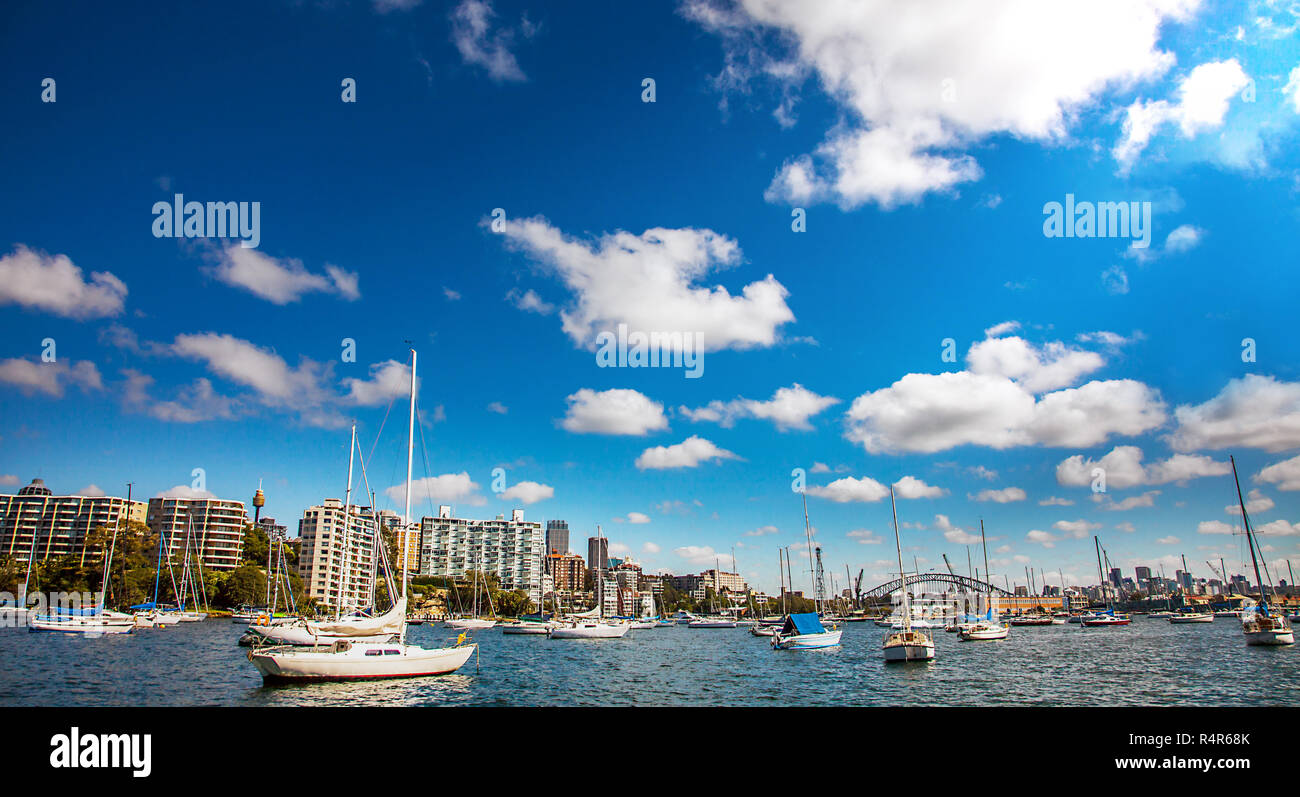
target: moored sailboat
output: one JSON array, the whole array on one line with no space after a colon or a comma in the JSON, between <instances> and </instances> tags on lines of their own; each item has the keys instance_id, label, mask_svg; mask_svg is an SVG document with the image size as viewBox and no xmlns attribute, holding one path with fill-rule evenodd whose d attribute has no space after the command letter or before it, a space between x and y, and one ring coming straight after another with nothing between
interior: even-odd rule
<instances>
[{"instance_id":1,"label":"moored sailboat","mask_svg":"<svg viewBox=\"0 0 1300 797\"><path fill-rule=\"evenodd\" d=\"M1294 644L1294 632L1286 616L1273 610L1268 601L1266 582L1267 564L1264 568L1265 576L1261 576L1260 563L1257 554L1257 545L1242 495L1235 465L1235 459L1230 456L1243 524L1260 593L1260 601L1252 607L1244 608L1241 616L1243 632L1248 645L1263 645L1274 646Z\"/></svg>"},{"instance_id":2,"label":"moored sailboat","mask_svg":"<svg viewBox=\"0 0 1300 797\"><path fill-rule=\"evenodd\" d=\"M913 629L910 604L901 552L901 543L893 488L891 484L890 492L899 568L902 606L902 629L887 634L882 644L882 652L886 662L932 661L935 656L935 644L932 637L925 632Z\"/></svg>"}]
</instances>

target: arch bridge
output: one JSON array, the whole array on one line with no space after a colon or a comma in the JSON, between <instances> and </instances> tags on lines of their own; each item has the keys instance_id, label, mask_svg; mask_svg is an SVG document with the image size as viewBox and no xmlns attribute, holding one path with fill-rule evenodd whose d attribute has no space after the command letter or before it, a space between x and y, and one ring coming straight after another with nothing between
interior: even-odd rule
<instances>
[{"instance_id":1,"label":"arch bridge","mask_svg":"<svg viewBox=\"0 0 1300 797\"><path fill-rule=\"evenodd\" d=\"M969 577L951 574L930 572L931 573L909 574L906 578L906 583L909 588L919 584L940 584L950 587L956 587L961 590L976 592L990 592L1003 596L1012 596L1011 592L984 581ZM862 599L882 598L900 590L902 586L902 579L894 579L862 593Z\"/></svg>"}]
</instances>

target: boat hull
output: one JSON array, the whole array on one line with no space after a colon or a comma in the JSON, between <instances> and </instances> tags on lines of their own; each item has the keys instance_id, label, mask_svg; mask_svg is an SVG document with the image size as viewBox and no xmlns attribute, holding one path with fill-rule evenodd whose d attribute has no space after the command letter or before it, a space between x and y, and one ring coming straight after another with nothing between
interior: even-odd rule
<instances>
[{"instance_id":1,"label":"boat hull","mask_svg":"<svg viewBox=\"0 0 1300 797\"><path fill-rule=\"evenodd\" d=\"M32 614L28 620L29 632L38 633L42 632L76 634L90 636L132 633L136 627L133 616L122 619L97 620L92 618L54 618Z\"/></svg>"},{"instance_id":2,"label":"boat hull","mask_svg":"<svg viewBox=\"0 0 1300 797\"><path fill-rule=\"evenodd\" d=\"M559 627L549 630L549 637L553 639L598 639L621 638L625 636L630 629L627 625L590 624L570 627Z\"/></svg>"},{"instance_id":3,"label":"boat hull","mask_svg":"<svg viewBox=\"0 0 1300 797\"><path fill-rule=\"evenodd\" d=\"M444 621L443 625L448 628L460 630L477 630L495 627L497 621L473 618L462 618L460 619L451 619Z\"/></svg>"},{"instance_id":4,"label":"boat hull","mask_svg":"<svg viewBox=\"0 0 1300 797\"><path fill-rule=\"evenodd\" d=\"M1007 639L1010 629L1006 626L968 626L958 630L959 638L964 641L985 641Z\"/></svg>"},{"instance_id":5,"label":"boat hull","mask_svg":"<svg viewBox=\"0 0 1300 797\"><path fill-rule=\"evenodd\" d=\"M885 662L916 662L933 660L935 656L935 643L927 635L913 631L905 631L890 634L886 638L881 649Z\"/></svg>"},{"instance_id":6,"label":"boat hull","mask_svg":"<svg viewBox=\"0 0 1300 797\"><path fill-rule=\"evenodd\" d=\"M1295 644L1293 630L1289 629L1250 631L1245 631L1245 636L1248 645L1263 646L1278 646Z\"/></svg>"},{"instance_id":7,"label":"boat hull","mask_svg":"<svg viewBox=\"0 0 1300 797\"><path fill-rule=\"evenodd\" d=\"M549 632L550 628L549 624L539 623L522 623L518 624L508 624L502 626L502 633L512 635L545 635Z\"/></svg>"},{"instance_id":8,"label":"boat hull","mask_svg":"<svg viewBox=\"0 0 1300 797\"><path fill-rule=\"evenodd\" d=\"M1180 616L1176 615L1168 617L1169 623L1174 624L1207 623L1213 623L1215 617L1211 614L1197 614L1195 615L1188 615Z\"/></svg>"},{"instance_id":9,"label":"boat hull","mask_svg":"<svg viewBox=\"0 0 1300 797\"><path fill-rule=\"evenodd\" d=\"M724 621L698 620L688 623L688 628L700 629L737 628L736 621Z\"/></svg>"},{"instance_id":10,"label":"boat hull","mask_svg":"<svg viewBox=\"0 0 1300 797\"><path fill-rule=\"evenodd\" d=\"M247 631L255 636L260 643L271 645L315 646L328 644L341 637L315 634L307 627L301 624L283 624L281 625L250 625ZM354 637L347 637L352 641L367 643L389 642L396 634L386 633L377 635Z\"/></svg>"},{"instance_id":11,"label":"boat hull","mask_svg":"<svg viewBox=\"0 0 1300 797\"><path fill-rule=\"evenodd\" d=\"M470 644L449 648L425 649L414 646L358 643L346 646L346 650L339 650L337 645L327 649L283 649L249 652L248 657L267 683L292 683L392 679L442 675L457 671L475 652L478 645Z\"/></svg>"},{"instance_id":12,"label":"boat hull","mask_svg":"<svg viewBox=\"0 0 1300 797\"><path fill-rule=\"evenodd\" d=\"M774 649L787 650L807 650L840 646L842 630L834 630L820 633L786 636L775 634L772 644Z\"/></svg>"}]
</instances>

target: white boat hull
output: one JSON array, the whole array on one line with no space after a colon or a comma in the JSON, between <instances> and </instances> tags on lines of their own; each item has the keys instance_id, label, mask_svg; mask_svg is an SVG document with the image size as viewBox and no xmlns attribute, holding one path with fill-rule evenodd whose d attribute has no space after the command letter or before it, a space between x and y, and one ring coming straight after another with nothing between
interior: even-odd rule
<instances>
[{"instance_id":1,"label":"white boat hull","mask_svg":"<svg viewBox=\"0 0 1300 797\"><path fill-rule=\"evenodd\" d=\"M842 630L834 630L820 633L786 636L775 634L772 644L774 649L791 650L806 650L839 646L841 642Z\"/></svg>"},{"instance_id":2,"label":"white boat hull","mask_svg":"<svg viewBox=\"0 0 1300 797\"><path fill-rule=\"evenodd\" d=\"M701 629L736 628L736 621L695 620L689 623L688 628Z\"/></svg>"},{"instance_id":3,"label":"white boat hull","mask_svg":"<svg viewBox=\"0 0 1300 797\"><path fill-rule=\"evenodd\" d=\"M885 662L898 662L929 661L935 658L935 645L932 639L926 635L912 631L891 634L885 639L882 649Z\"/></svg>"},{"instance_id":4,"label":"white boat hull","mask_svg":"<svg viewBox=\"0 0 1300 797\"><path fill-rule=\"evenodd\" d=\"M395 643L357 643L350 640L337 642L327 648L302 649L284 648L249 652L248 657L267 683L386 679L443 675L459 669L475 652L478 646L470 644L447 648L428 649Z\"/></svg>"},{"instance_id":5,"label":"white boat hull","mask_svg":"<svg viewBox=\"0 0 1300 797\"><path fill-rule=\"evenodd\" d=\"M548 623L520 623L518 624L506 624L502 625L502 633L513 635L546 635L549 631L551 627Z\"/></svg>"},{"instance_id":6,"label":"white boat hull","mask_svg":"<svg viewBox=\"0 0 1300 797\"><path fill-rule=\"evenodd\" d=\"M301 624L288 623L279 625L250 625L247 631L258 637L263 644L277 645L314 646L331 643L340 637L316 634L309 628ZM376 635L359 637L347 637L351 640L364 643L388 642L397 635L390 633Z\"/></svg>"},{"instance_id":7,"label":"white boat hull","mask_svg":"<svg viewBox=\"0 0 1300 797\"><path fill-rule=\"evenodd\" d=\"M594 639L623 638L631 628L624 624L583 624L575 626L564 626L553 628L549 631L549 637L553 639Z\"/></svg>"},{"instance_id":8,"label":"white boat hull","mask_svg":"<svg viewBox=\"0 0 1300 797\"><path fill-rule=\"evenodd\" d=\"M79 616L52 616L33 614L29 615L28 622L29 631L38 632L68 633L86 635L118 634L129 633L136 629L134 616L116 613L112 613L108 616L101 615Z\"/></svg>"},{"instance_id":9,"label":"white boat hull","mask_svg":"<svg viewBox=\"0 0 1300 797\"><path fill-rule=\"evenodd\" d=\"M1006 639L1009 634L1009 627L1000 625L992 626L973 625L964 627L958 629L959 637L964 641L982 641Z\"/></svg>"},{"instance_id":10,"label":"white boat hull","mask_svg":"<svg viewBox=\"0 0 1300 797\"><path fill-rule=\"evenodd\" d=\"M1193 615L1171 615L1168 619L1171 624L1209 623L1214 623L1214 615L1210 614L1197 614Z\"/></svg>"},{"instance_id":11,"label":"white boat hull","mask_svg":"<svg viewBox=\"0 0 1300 797\"><path fill-rule=\"evenodd\" d=\"M643 622L639 621L635 621L628 624L631 630L648 630L657 627L657 623L653 621L647 621Z\"/></svg>"},{"instance_id":12,"label":"white boat hull","mask_svg":"<svg viewBox=\"0 0 1300 797\"><path fill-rule=\"evenodd\" d=\"M443 624L445 627L460 630L477 630L491 628L497 625L496 620L490 620L474 618L459 618L445 620Z\"/></svg>"}]
</instances>

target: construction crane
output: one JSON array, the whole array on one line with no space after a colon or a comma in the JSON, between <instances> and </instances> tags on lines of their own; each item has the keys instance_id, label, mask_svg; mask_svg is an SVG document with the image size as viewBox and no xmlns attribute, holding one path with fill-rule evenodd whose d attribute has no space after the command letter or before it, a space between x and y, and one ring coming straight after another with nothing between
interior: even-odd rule
<instances>
[{"instance_id":1,"label":"construction crane","mask_svg":"<svg viewBox=\"0 0 1300 797\"><path fill-rule=\"evenodd\" d=\"M1215 567L1210 561L1206 560L1207 565L1215 575L1222 583L1225 593L1230 594L1231 587L1224 572L1221 572L1219 568Z\"/></svg>"},{"instance_id":2,"label":"construction crane","mask_svg":"<svg viewBox=\"0 0 1300 797\"><path fill-rule=\"evenodd\" d=\"M948 571L950 575L955 577L955 573L945 552L942 556Z\"/></svg>"}]
</instances>

